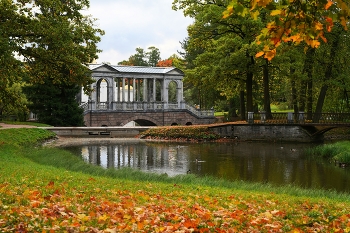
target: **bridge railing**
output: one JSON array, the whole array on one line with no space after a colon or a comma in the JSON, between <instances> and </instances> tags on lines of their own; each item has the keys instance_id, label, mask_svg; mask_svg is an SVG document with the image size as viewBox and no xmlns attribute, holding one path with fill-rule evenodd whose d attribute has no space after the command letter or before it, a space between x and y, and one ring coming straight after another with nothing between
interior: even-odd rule
<instances>
[{"instance_id":1,"label":"bridge railing","mask_svg":"<svg viewBox=\"0 0 350 233\"><path fill-rule=\"evenodd\" d=\"M82 103L78 106L84 110L84 112L85 112L89 110L88 102L83 102L85 103Z\"/></svg>"},{"instance_id":2,"label":"bridge railing","mask_svg":"<svg viewBox=\"0 0 350 233\"><path fill-rule=\"evenodd\" d=\"M84 113L90 110L111 110L136 111L143 110L141 111L150 110L162 110L167 109L171 110L186 109L195 115L201 117L214 117L214 110L203 110L197 109L183 102L179 103L167 103L159 101L149 102L133 101L135 102L112 102L110 103L106 102L102 102L88 101L90 102L81 103L80 107L84 109Z\"/></svg>"},{"instance_id":3,"label":"bridge railing","mask_svg":"<svg viewBox=\"0 0 350 233\"><path fill-rule=\"evenodd\" d=\"M214 110L199 110L187 104L185 104L186 109L193 113L194 114L198 116L206 117L207 116L214 116Z\"/></svg>"},{"instance_id":4,"label":"bridge railing","mask_svg":"<svg viewBox=\"0 0 350 233\"><path fill-rule=\"evenodd\" d=\"M280 124L303 124L307 123L309 124L313 123L324 124L350 124L350 113L315 113L307 114L303 112L296 113L290 112L277 113L275 112L268 116L265 112L253 113L251 112L247 114L247 118L248 123L258 123L275 124L273 123Z\"/></svg>"}]
</instances>

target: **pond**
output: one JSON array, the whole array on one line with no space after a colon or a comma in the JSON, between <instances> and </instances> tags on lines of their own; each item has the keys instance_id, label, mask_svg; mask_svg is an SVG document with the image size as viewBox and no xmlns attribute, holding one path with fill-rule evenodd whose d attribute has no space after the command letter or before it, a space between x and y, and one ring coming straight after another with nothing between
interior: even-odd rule
<instances>
[{"instance_id":1,"label":"pond","mask_svg":"<svg viewBox=\"0 0 350 233\"><path fill-rule=\"evenodd\" d=\"M282 185L291 184L306 188L316 188L336 190L342 192L350 192L350 170L347 168L341 168L327 161L316 161L308 159L303 152L306 149L316 145L312 144L297 144L291 143L287 144L275 143L246 142L232 143L195 143L161 142L147 142L131 141L123 142L119 141L115 143L114 142L85 145L65 147L69 150L89 163L101 166L105 168L113 168L118 169L122 167L129 167L148 172L165 173L171 176L190 173L202 176L208 175L229 180L240 180L254 182L270 183L276 185Z\"/></svg>"}]
</instances>

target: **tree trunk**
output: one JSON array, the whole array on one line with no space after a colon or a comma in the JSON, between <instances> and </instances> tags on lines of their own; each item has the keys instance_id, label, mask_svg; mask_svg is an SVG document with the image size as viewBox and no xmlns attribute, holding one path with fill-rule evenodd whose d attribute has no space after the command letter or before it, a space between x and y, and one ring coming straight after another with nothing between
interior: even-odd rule
<instances>
[{"instance_id":1,"label":"tree trunk","mask_svg":"<svg viewBox=\"0 0 350 233\"><path fill-rule=\"evenodd\" d=\"M301 83L300 97L299 106L299 111L304 112L305 112L306 105L307 89L307 83L304 79Z\"/></svg>"},{"instance_id":2,"label":"tree trunk","mask_svg":"<svg viewBox=\"0 0 350 233\"><path fill-rule=\"evenodd\" d=\"M315 116L314 114L313 121L314 123L318 123L321 117L322 110L328 87L328 84L324 81L329 80L332 78L332 74L333 64L332 62L329 62L326 69L324 79L323 81L325 82L322 87L319 94L315 111ZM330 57L331 59L334 58L340 41L340 32L337 33L335 37L332 44L331 45Z\"/></svg>"},{"instance_id":3,"label":"tree trunk","mask_svg":"<svg viewBox=\"0 0 350 233\"><path fill-rule=\"evenodd\" d=\"M328 90L328 85L324 84L321 89L319 95L316 107L315 112L313 119L313 123L318 123L321 117L322 110L324 101L326 96L327 88Z\"/></svg>"},{"instance_id":4,"label":"tree trunk","mask_svg":"<svg viewBox=\"0 0 350 233\"><path fill-rule=\"evenodd\" d=\"M301 105L301 109L303 109L302 112L306 110L302 108L306 107L307 115L306 119L311 121L312 117L313 99L313 83L312 79L313 67L314 60L315 48L309 48L307 51L304 65L304 69L303 72L307 74L307 79L305 82L306 87L305 88L305 92L303 91L304 92L306 96L305 95L306 106L302 104Z\"/></svg>"},{"instance_id":5,"label":"tree trunk","mask_svg":"<svg viewBox=\"0 0 350 233\"><path fill-rule=\"evenodd\" d=\"M313 84L312 77L309 77L309 81L307 83L307 120L312 120L312 116L313 102Z\"/></svg>"},{"instance_id":6,"label":"tree trunk","mask_svg":"<svg viewBox=\"0 0 350 233\"><path fill-rule=\"evenodd\" d=\"M230 118L237 117L237 113L236 110L237 108L235 98L231 98L230 100L229 98L229 114L230 112L229 116Z\"/></svg>"},{"instance_id":7,"label":"tree trunk","mask_svg":"<svg viewBox=\"0 0 350 233\"><path fill-rule=\"evenodd\" d=\"M247 63L247 73L246 82L247 106L247 112L252 112L254 111L253 104L253 92L252 88L253 84L253 74L251 70L251 67L254 63L254 59L251 55L250 57L251 61Z\"/></svg>"},{"instance_id":8,"label":"tree trunk","mask_svg":"<svg viewBox=\"0 0 350 233\"><path fill-rule=\"evenodd\" d=\"M247 102L247 112L252 112L254 111L253 108L252 86L253 76L253 72L252 74L249 70L247 73L246 86L246 92L247 98L246 96Z\"/></svg>"},{"instance_id":9,"label":"tree trunk","mask_svg":"<svg viewBox=\"0 0 350 233\"><path fill-rule=\"evenodd\" d=\"M245 106L245 98L244 100L245 95L244 90L241 90L240 93L240 108L241 120L246 120L246 119L245 115L246 117L245 111L246 113Z\"/></svg>"},{"instance_id":10,"label":"tree trunk","mask_svg":"<svg viewBox=\"0 0 350 233\"><path fill-rule=\"evenodd\" d=\"M291 84L292 98L292 102L293 110L295 114L295 116L297 115L298 111L297 97L297 93L295 77L294 78L295 74L295 69L292 67L290 69ZM291 61L292 66L294 64L294 61Z\"/></svg>"},{"instance_id":11,"label":"tree trunk","mask_svg":"<svg viewBox=\"0 0 350 233\"><path fill-rule=\"evenodd\" d=\"M264 110L266 113L266 119L272 119L271 106L270 102L269 77L268 65L268 61L269 60L265 59L265 65L263 65L263 74L264 92Z\"/></svg>"}]
</instances>

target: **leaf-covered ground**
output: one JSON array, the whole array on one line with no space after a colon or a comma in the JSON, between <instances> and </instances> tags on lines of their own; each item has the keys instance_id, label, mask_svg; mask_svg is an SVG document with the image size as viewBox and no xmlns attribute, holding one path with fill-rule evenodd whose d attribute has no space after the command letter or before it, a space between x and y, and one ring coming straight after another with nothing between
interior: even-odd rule
<instances>
[{"instance_id":1,"label":"leaf-covered ground","mask_svg":"<svg viewBox=\"0 0 350 233\"><path fill-rule=\"evenodd\" d=\"M328 198L319 198L307 196L280 194L272 192L205 186L194 183L142 181L118 178L110 178L103 176L70 171L64 168L39 164L37 160L32 160L28 153L32 154L37 150L30 147L13 147L4 142L0 147L0 232L134 232L350 232L350 202L347 195L342 199L332 200ZM42 150L42 152L50 153L54 150ZM39 139L43 134L38 134Z\"/></svg>"},{"instance_id":2,"label":"leaf-covered ground","mask_svg":"<svg viewBox=\"0 0 350 233\"><path fill-rule=\"evenodd\" d=\"M325 200L262 193L187 185L158 183L138 182L89 176L77 173L66 172L52 168L43 168L33 171L15 165L11 177L1 176L0 193L0 232L7 232L350 232L350 210L349 203L342 203ZM6 174L11 175L7 170Z\"/></svg>"}]
</instances>

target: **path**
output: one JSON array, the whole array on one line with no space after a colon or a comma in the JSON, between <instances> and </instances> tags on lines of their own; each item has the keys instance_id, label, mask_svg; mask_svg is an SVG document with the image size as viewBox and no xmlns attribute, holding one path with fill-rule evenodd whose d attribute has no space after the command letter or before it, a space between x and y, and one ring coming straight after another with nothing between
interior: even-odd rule
<instances>
[{"instance_id":1,"label":"path","mask_svg":"<svg viewBox=\"0 0 350 233\"><path fill-rule=\"evenodd\" d=\"M30 125L22 125L10 124L0 123L0 131L1 129L14 128L36 128L36 126Z\"/></svg>"}]
</instances>

